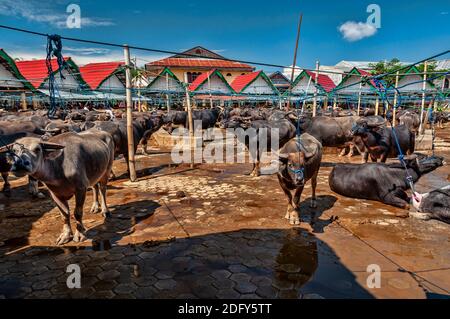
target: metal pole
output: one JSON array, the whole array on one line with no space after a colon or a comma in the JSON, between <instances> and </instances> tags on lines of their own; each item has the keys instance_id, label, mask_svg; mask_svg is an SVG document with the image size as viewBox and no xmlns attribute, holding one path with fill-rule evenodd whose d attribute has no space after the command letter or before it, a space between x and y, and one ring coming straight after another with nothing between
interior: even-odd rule
<instances>
[{"instance_id":1,"label":"metal pole","mask_svg":"<svg viewBox=\"0 0 450 319\"><path fill-rule=\"evenodd\" d=\"M124 55L126 67L125 71L126 77L126 107L127 129L128 153L128 158L130 179L132 182L136 181L135 161L134 146L133 126L132 111L132 96L131 87L132 89L131 80L131 65L129 47L125 43L124 48Z\"/></svg>"},{"instance_id":2,"label":"metal pole","mask_svg":"<svg viewBox=\"0 0 450 319\"><path fill-rule=\"evenodd\" d=\"M294 52L293 65L291 73L291 78L289 87L288 110L290 107L290 95L292 88L292 84L294 80L294 76L296 63L297 57L298 46L299 42L301 27L303 15L303 13L300 13L299 21L298 25L296 41L295 48Z\"/></svg>"},{"instance_id":3,"label":"metal pole","mask_svg":"<svg viewBox=\"0 0 450 319\"><path fill-rule=\"evenodd\" d=\"M423 134L423 127L424 129L423 122L423 114L425 106L425 100L426 96L425 92L426 88L427 72L428 63L426 60L424 63L424 64L423 87L422 85L423 94L422 92L421 110L420 119L419 134Z\"/></svg>"}]
</instances>

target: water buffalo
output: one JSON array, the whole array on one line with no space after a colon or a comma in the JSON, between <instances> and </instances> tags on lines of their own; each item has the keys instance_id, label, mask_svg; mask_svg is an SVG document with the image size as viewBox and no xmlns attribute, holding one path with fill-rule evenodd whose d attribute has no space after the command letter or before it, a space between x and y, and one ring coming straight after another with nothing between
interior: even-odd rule
<instances>
[{"instance_id":1,"label":"water buffalo","mask_svg":"<svg viewBox=\"0 0 450 319\"><path fill-rule=\"evenodd\" d=\"M237 126L246 129L244 133L236 131L238 141L246 145L254 165L250 176L260 176L260 159L263 153L264 152L277 151L273 144L272 138L276 136L278 144L278 148L282 147L291 139L296 135L296 127L290 121L282 119L284 120L271 121L259 120L251 122L250 125L237 122Z\"/></svg>"},{"instance_id":2,"label":"water buffalo","mask_svg":"<svg viewBox=\"0 0 450 319\"><path fill-rule=\"evenodd\" d=\"M322 145L317 139L307 133L303 133L300 138L294 137L280 149L279 157L281 164L277 175L281 187L286 195L288 202L287 210L285 218L289 220L290 224L300 224L299 213L299 205L302 192L307 181L311 179L312 191L311 207L316 207L316 192L317 178L320 166L322 155ZM294 195L292 195L291 191L294 191Z\"/></svg>"},{"instance_id":3,"label":"water buffalo","mask_svg":"<svg viewBox=\"0 0 450 319\"><path fill-rule=\"evenodd\" d=\"M420 124L420 119L418 114L412 111L405 110L400 112L398 113L400 114L396 115L397 123L400 125L404 125L413 133L417 134Z\"/></svg>"},{"instance_id":4,"label":"water buffalo","mask_svg":"<svg viewBox=\"0 0 450 319\"><path fill-rule=\"evenodd\" d=\"M51 138L45 142L37 138L25 137L18 140L11 146L15 155L11 158L13 174L19 177L26 175L32 176L45 184L59 209L64 220L63 231L55 243L59 245L64 244L72 240L79 242L86 239L85 228L82 222L83 210L87 190L90 186L100 191L100 197L102 204L102 212L105 217L109 213L106 204L106 186L114 158L113 156L114 146L111 136L107 133L98 131L94 132L90 131L78 134L74 133L65 133ZM70 212L68 201L75 195L75 204L74 215L76 222L76 231L74 235L70 226Z\"/></svg>"},{"instance_id":5,"label":"water buffalo","mask_svg":"<svg viewBox=\"0 0 450 319\"><path fill-rule=\"evenodd\" d=\"M350 164L338 164L334 167L329 176L329 183L331 190L341 195L349 197L379 201L389 205L407 209L409 208L409 201L408 196L405 191L409 188L404 167L400 162L388 164L382 163ZM419 161L417 157L413 156L405 161L408 173L412 178L413 183L417 182L422 175L432 171L443 164L443 157L434 157L424 158Z\"/></svg>"},{"instance_id":6,"label":"water buffalo","mask_svg":"<svg viewBox=\"0 0 450 319\"><path fill-rule=\"evenodd\" d=\"M365 117L353 125L352 130L353 136L360 136L367 151L364 155L364 162L367 162L369 154L372 161L375 162L379 159L384 163L388 157L394 157L399 155L399 152L396 141L397 136L398 143L403 154L411 154L414 152L415 144L415 134L410 131L405 125L400 125L393 128L385 126L385 121L380 117L375 117L371 119ZM393 130L396 132L394 136Z\"/></svg>"},{"instance_id":7,"label":"water buffalo","mask_svg":"<svg viewBox=\"0 0 450 319\"><path fill-rule=\"evenodd\" d=\"M450 224L450 185L440 189L434 190L426 194L422 194L415 192L414 196L412 196L412 201L413 205L417 212L411 213L409 214L415 217L427 220L430 219L436 219L444 222Z\"/></svg>"}]
</instances>

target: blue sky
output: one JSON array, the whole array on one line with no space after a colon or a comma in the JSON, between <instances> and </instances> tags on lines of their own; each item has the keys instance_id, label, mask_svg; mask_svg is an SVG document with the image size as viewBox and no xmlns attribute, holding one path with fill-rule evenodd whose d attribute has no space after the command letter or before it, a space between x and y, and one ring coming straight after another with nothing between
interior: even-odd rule
<instances>
[{"instance_id":1,"label":"blue sky","mask_svg":"<svg viewBox=\"0 0 450 319\"><path fill-rule=\"evenodd\" d=\"M58 0L54 1L38 0L0 0L0 23L47 33L57 33L61 35L178 51L198 45L217 51L226 57L286 65L291 65L299 12L304 14L299 51L298 66L313 67L317 58L324 65L333 65L342 60L376 61L395 57L411 62L450 48L450 0L430 0L426 1L406 0L387 1L383 0L309 1L290 0L266 1L259 0L195 1L191 0L151 1ZM45 39L0 29L0 46L14 57L44 57ZM89 61L116 60L122 57L122 51L91 45L65 41L63 54L73 56L78 63L83 64ZM67 4L80 4L82 21L81 29L68 29L65 25ZM379 4L381 11L381 28L370 30L364 29L367 17L366 7L372 3ZM338 30L345 22L349 33L359 32L367 37L351 42ZM139 63L164 57L160 54L133 51L131 55L140 58ZM359 21L362 30L352 30ZM421 21L424 14L425 22Z\"/></svg>"}]
</instances>

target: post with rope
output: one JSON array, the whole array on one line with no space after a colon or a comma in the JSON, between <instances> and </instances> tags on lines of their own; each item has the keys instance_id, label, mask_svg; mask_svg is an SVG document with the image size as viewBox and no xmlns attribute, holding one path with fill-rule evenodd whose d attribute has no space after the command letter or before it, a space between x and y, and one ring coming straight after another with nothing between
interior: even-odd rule
<instances>
[{"instance_id":1,"label":"post with rope","mask_svg":"<svg viewBox=\"0 0 450 319\"><path fill-rule=\"evenodd\" d=\"M396 125L396 112L397 106L398 94L397 90L399 79L399 71L396 72L395 85L394 101L393 106L394 104L393 111L393 120L392 124L394 128Z\"/></svg>"},{"instance_id":2,"label":"post with rope","mask_svg":"<svg viewBox=\"0 0 450 319\"><path fill-rule=\"evenodd\" d=\"M313 105L312 116L314 117L316 116L317 102L318 87L319 69L320 63L317 59L316 64L315 81L315 87L313 101Z\"/></svg>"},{"instance_id":3,"label":"post with rope","mask_svg":"<svg viewBox=\"0 0 450 319\"><path fill-rule=\"evenodd\" d=\"M128 45L123 46L124 50L124 54L126 69L125 67L126 81L126 107L127 129L128 153L129 171L130 179L133 182L137 181L136 180L135 159L134 148L133 123L132 114L132 95L131 88L132 90L131 79L131 65L130 54Z\"/></svg>"},{"instance_id":4,"label":"post with rope","mask_svg":"<svg viewBox=\"0 0 450 319\"><path fill-rule=\"evenodd\" d=\"M191 102L188 88L188 84L185 85L186 102L188 117L189 132L190 142L189 142L191 153L191 159L190 168L194 168L194 158L192 153L194 146L195 148L194 139L194 130L192 114Z\"/></svg>"},{"instance_id":5,"label":"post with rope","mask_svg":"<svg viewBox=\"0 0 450 319\"><path fill-rule=\"evenodd\" d=\"M23 111L27 110L27 105L26 96L25 92L22 92L21 95L21 106L22 110L25 110Z\"/></svg>"},{"instance_id":6,"label":"post with rope","mask_svg":"<svg viewBox=\"0 0 450 319\"><path fill-rule=\"evenodd\" d=\"M421 109L420 117L419 134L424 134L424 128L423 124L424 118L423 114L424 112L426 95L425 90L426 92L427 71L428 65L428 61L425 61L424 64L423 84L422 88L423 92L422 94Z\"/></svg>"},{"instance_id":7,"label":"post with rope","mask_svg":"<svg viewBox=\"0 0 450 319\"><path fill-rule=\"evenodd\" d=\"M379 112L379 99L378 95L377 95L375 103L375 116L378 116Z\"/></svg>"},{"instance_id":8,"label":"post with rope","mask_svg":"<svg viewBox=\"0 0 450 319\"><path fill-rule=\"evenodd\" d=\"M292 66L290 82L289 88L288 92L289 92L288 96L287 107L289 110L290 106L290 99L291 95L292 85L294 81L295 68L296 64L298 47L300 35L303 13L300 13L299 21L298 25L296 41L294 52L293 64Z\"/></svg>"}]
</instances>

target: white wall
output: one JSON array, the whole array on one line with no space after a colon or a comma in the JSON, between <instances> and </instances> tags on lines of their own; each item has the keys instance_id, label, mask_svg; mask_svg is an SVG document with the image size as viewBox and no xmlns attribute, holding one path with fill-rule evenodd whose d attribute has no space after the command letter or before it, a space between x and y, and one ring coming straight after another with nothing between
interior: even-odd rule
<instances>
[{"instance_id":1,"label":"white wall","mask_svg":"<svg viewBox=\"0 0 450 319\"><path fill-rule=\"evenodd\" d=\"M66 79L61 79L59 72L56 72L54 77L55 79L55 88L58 90L74 90L78 89L80 85L76 78L67 70L66 69L62 71L62 73L65 78ZM48 89L48 78L43 85L43 87Z\"/></svg>"},{"instance_id":2,"label":"white wall","mask_svg":"<svg viewBox=\"0 0 450 319\"><path fill-rule=\"evenodd\" d=\"M124 90L125 88L124 84L120 81L116 75L114 75L110 77L100 85L99 90L106 90L104 91L113 90Z\"/></svg>"},{"instance_id":3,"label":"white wall","mask_svg":"<svg viewBox=\"0 0 450 319\"><path fill-rule=\"evenodd\" d=\"M19 82L17 78L9 71L2 65L0 63L0 87L6 87L23 88L24 86L22 82Z\"/></svg>"},{"instance_id":4,"label":"white wall","mask_svg":"<svg viewBox=\"0 0 450 319\"><path fill-rule=\"evenodd\" d=\"M338 88L337 93L356 93L360 92L359 86L360 87L359 81L360 82L361 81L361 77L356 75L352 75L343 85L344 89L339 89ZM361 91L362 93L366 93L371 92L371 86L368 84L366 84L362 86Z\"/></svg>"},{"instance_id":5,"label":"white wall","mask_svg":"<svg viewBox=\"0 0 450 319\"><path fill-rule=\"evenodd\" d=\"M292 89L292 93L297 94L305 94L307 90L308 95L315 92L315 85L313 81L308 78L309 77L304 76ZM308 82L310 82L309 84L309 88L308 86Z\"/></svg>"},{"instance_id":6,"label":"white wall","mask_svg":"<svg viewBox=\"0 0 450 319\"><path fill-rule=\"evenodd\" d=\"M260 76L253 83L248 86L245 90L241 91L241 93L252 94L275 94L273 90L267 82Z\"/></svg>"},{"instance_id":7,"label":"white wall","mask_svg":"<svg viewBox=\"0 0 450 319\"><path fill-rule=\"evenodd\" d=\"M182 86L172 78L173 77L168 76L168 87L166 81L166 77L165 75L157 78L157 80L152 84L153 85L147 89L151 90L155 90L159 91L162 90L166 90L178 92L184 92L184 90Z\"/></svg>"},{"instance_id":8,"label":"white wall","mask_svg":"<svg viewBox=\"0 0 450 319\"><path fill-rule=\"evenodd\" d=\"M210 84L208 84L208 81L203 82L205 83L195 92L208 93L210 92L210 89L212 93L216 92L225 93L230 93L231 91L223 81L215 74L210 77Z\"/></svg>"},{"instance_id":9,"label":"white wall","mask_svg":"<svg viewBox=\"0 0 450 319\"><path fill-rule=\"evenodd\" d=\"M417 92L421 92L423 88L423 79L423 75L419 75L415 74L416 75L407 75L401 79L399 80L398 87L400 87L406 85L406 84L419 81L418 83L411 84L399 89L400 92L409 92L413 91ZM426 82L426 88L427 90L431 90L432 88L430 84Z\"/></svg>"}]
</instances>

